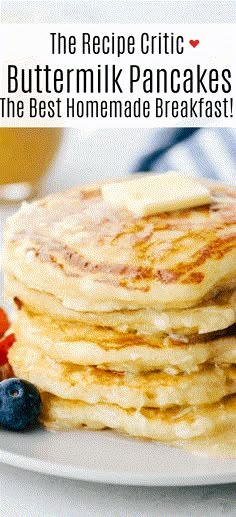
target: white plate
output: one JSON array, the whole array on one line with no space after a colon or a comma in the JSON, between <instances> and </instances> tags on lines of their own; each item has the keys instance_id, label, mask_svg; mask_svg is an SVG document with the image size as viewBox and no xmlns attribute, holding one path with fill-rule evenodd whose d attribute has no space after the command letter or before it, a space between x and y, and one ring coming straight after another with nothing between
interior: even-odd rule
<instances>
[{"instance_id":1,"label":"white plate","mask_svg":"<svg viewBox=\"0 0 236 517\"><path fill-rule=\"evenodd\" d=\"M236 462L232 460L225 460L214 458L206 458L198 457L180 449L152 442L137 440L105 431L88 431L84 430L72 432L48 432L38 429L30 432L18 433L0 430L0 457L2 462L42 473L77 479L117 484L169 486L214 484L234 482L236 478Z\"/></svg>"}]
</instances>

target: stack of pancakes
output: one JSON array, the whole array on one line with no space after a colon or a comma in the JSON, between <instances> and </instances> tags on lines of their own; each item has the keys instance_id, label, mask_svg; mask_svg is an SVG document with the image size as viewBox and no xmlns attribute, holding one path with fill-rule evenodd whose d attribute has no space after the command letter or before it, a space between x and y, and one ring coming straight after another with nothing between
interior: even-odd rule
<instances>
[{"instance_id":1,"label":"stack of pancakes","mask_svg":"<svg viewBox=\"0 0 236 517\"><path fill-rule=\"evenodd\" d=\"M7 296L13 299L18 309L14 327L17 340L9 352L9 360L16 375L33 383L40 389L43 402L42 422L48 429L73 429L84 425L94 429L111 428L136 436L166 441L211 435L224 426L235 426L236 419L236 190L211 183L212 203L207 206L135 218L128 210L109 206L103 199L100 185L82 186L23 206L8 222L5 234L5 287Z\"/></svg>"}]
</instances>

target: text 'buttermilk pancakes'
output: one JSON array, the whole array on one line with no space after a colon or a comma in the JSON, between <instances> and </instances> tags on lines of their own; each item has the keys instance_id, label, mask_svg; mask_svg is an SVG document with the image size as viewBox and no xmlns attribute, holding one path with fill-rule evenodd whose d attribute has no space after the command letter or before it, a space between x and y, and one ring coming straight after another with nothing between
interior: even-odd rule
<instances>
[{"instance_id":1,"label":"text 'buttermilk pancakes'","mask_svg":"<svg viewBox=\"0 0 236 517\"><path fill-rule=\"evenodd\" d=\"M198 202L190 184L187 203L178 199L174 203L164 195L158 176L147 175L142 178L78 187L23 206L18 213L9 219L6 227L4 260L6 293L18 309L13 327L17 341L9 351L9 360L16 376L32 382L40 390L43 402L42 423L48 429L74 429L84 426L95 429L110 428L135 436L165 441L187 440L212 436L223 429L236 429L236 189L211 183L206 187L209 198L201 203L201 183L196 181L193 188L200 189ZM155 187L159 195L155 206Z\"/></svg>"}]
</instances>

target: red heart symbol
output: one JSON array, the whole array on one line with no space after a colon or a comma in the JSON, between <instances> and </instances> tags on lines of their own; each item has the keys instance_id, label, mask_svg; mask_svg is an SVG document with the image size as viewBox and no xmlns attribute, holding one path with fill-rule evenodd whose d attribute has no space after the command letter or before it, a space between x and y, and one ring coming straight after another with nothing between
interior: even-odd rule
<instances>
[{"instance_id":1,"label":"red heart symbol","mask_svg":"<svg viewBox=\"0 0 236 517\"><path fill-rule=\"evenodd\" d=\"M194 48L201 42L198 40L192 40L192 38L189 42L192 47Z\"/></svg>"}]
</instances>

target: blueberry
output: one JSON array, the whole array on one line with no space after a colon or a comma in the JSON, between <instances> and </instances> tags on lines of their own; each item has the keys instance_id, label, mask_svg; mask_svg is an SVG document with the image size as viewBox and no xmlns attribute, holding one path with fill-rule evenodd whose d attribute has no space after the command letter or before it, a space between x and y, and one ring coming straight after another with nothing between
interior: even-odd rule
<instances>
[{"instance_id":1,"label":"blueberry","mask_svg":"<svg viewBox=\"0 0 236 517\"><path fill-rule=\"evenodd\" d=\"M11 378L0 382L0 425L5 428L10 430L19 431L26 429L32 426L36 423L42 407L40 395L36 387L32 384L23 380L15 378Z\"/></svg>"}]
</instances>

